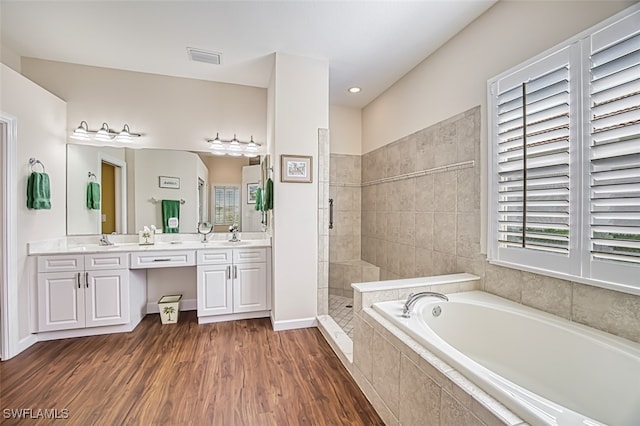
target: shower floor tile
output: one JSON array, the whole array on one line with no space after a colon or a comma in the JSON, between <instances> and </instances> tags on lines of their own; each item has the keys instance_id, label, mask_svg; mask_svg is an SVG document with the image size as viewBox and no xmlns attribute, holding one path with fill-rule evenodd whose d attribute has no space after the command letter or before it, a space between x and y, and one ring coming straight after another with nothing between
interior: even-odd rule
<instances>
[{"instance_id":1,"label":"shower floor tile","mask_svg":"<svg viewBox=\"0 0 640 426\"><path fill-rule=\"evenodd\" d=\"M329 314L334 320L353 341L353 298L334 295L329 295Z\"/></svg>"}]
</instances>

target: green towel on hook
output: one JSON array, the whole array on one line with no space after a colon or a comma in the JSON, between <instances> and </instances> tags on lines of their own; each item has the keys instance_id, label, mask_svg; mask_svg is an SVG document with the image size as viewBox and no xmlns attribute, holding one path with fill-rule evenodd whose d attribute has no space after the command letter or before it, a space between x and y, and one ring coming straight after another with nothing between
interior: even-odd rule
<instances>
[{"instance_id":1,"label":"green towel on hook","mask_svg":"<svg viewBox=\"0 0 640 426\"><path fill-rule=\"evenodd\" d=\"M273 182L271 178L268 178L266 182L263 200L263 211L267 211L273 209Z\"/></svg>"},{"instance_id":2,"label":"green towel on hook","mask_svg":"<svg viewBox=\"0 0 640 426\"><path fill-rule=\"evenodd\" d=\"M179 221L180 201L176 200L162 200L163 233L179 233Z\"/></svg>"},{"instance_id":3,"label":"green towel on hook","mask_svg":"<svg viewBox=\"0 0 640 426\"><path fill-rule=\"evenodd\" d=\"M100 208L100 185L96 182L89 182L87 188L86 201L86 205L88 209L99 210Z\"/></svg>"},{"instance_id":4,"label":"green towel on hook","mask_svg":"<svg viewBox=\"0 0 640 426\"><path fill-rule=\"evenodd\" d=\"M51 209L50 194L50 184L49 177L46 173L32 172L28 179L27 190L27 207L31 209Z\"/></svg>"},{"instance_id":5,"label":"green towel on hook","mask_svg":"<svg viewBox=\"0 0 640 426\"><path fill-rule=\"evenodd\" d=\"M256 196L255 210L257 211L261 211L263 210L262 199L262 190L261 188L257 188L255 198Z\"/></svg>"}]
</instances>

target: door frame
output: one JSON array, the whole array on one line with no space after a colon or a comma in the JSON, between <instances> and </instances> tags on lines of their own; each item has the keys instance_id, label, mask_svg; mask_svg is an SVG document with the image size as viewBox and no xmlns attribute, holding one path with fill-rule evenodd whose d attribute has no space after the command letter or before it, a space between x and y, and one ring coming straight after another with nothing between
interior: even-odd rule
<instances>
[{"instance_id":1,"label":"door frame","mask_svg":"<svg viewBox=\"0 0 640 426\"><path fill-rule=\"evenodd\" d=\"M0 111L0 121L3 125L4 131L2 137L4 141L2 145L2 171L3 175L2 190L3 212L1 224L2 230L1 246L3 254L2 259L2 281L0 295L0 307L1 311L0 324L0 336L1 342L0 359L5 360L10 358L17 352L19 334L17 318L18 314L16 301L18 297L17 274L17 210L16 173L17 161L16 157L17 143L17 118Z\"/></svg>"},{"instance_id":2,"label":"door frame","mask_svg":"<svg viewBox=\"0 0 640 426\"><path fill-rule=\"evenodd\" d=\"M127 234L127 170L126 161L117 158L101 152L99 155L100 166L104 162L114 166L116 168L115 173L116 204L116 233ZM101 219L100 218L99 223L100 231L102 227Z\"/></svg>"}]
</instances>

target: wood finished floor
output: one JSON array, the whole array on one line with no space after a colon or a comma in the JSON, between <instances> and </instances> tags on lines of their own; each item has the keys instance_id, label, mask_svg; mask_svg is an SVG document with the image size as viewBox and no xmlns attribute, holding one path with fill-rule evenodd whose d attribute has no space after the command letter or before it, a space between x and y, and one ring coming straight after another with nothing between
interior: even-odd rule
<instances>
[{"instance_id":1,"label":"wood finished floor","mask_svg":"<svg viewBox=\"0 0 640 426\"><path fill-rule=\"evenodd\" d=\"M50 424L48 420L24 420L6 419L5 409L32 409L33 416L41 409L68 409L68 419L54 422L69 425L345 425L384 425L381 420L316 328L274 332L268 319L249 320L203 325L198 325L195 311L180 313L179 324L162 326L158 315L148 315L133 332L38 343L13 359L0 363L0 424Z\"/></svg>"}]
</instances>

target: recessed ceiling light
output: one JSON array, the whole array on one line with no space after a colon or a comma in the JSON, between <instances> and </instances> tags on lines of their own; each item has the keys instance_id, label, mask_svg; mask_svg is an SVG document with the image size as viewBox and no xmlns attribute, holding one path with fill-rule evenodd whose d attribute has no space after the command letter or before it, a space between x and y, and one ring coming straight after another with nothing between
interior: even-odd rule
<instances>
[{"instance_id":1,"label":"recessed ceiling light","mask_svg":"<svg viewBox=\"0 0 640 426\"><path fill-rule=\"evenodd\" d=\"M347 90L351 93L358 93L362 90L361 89L360 87L352 87Z\"/></svg>"}]
</instances>

